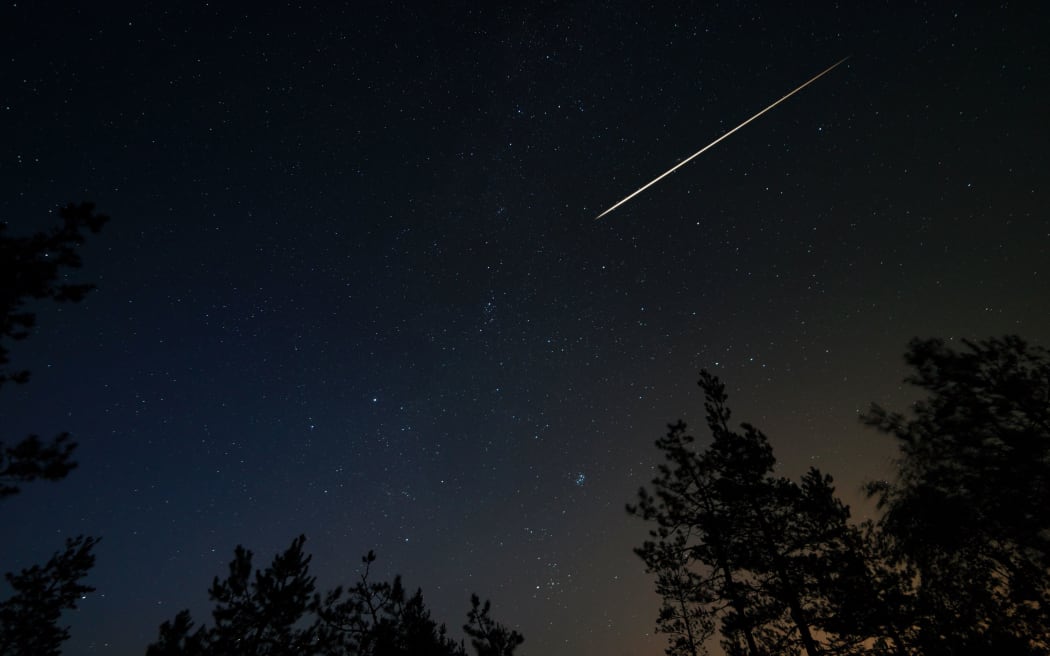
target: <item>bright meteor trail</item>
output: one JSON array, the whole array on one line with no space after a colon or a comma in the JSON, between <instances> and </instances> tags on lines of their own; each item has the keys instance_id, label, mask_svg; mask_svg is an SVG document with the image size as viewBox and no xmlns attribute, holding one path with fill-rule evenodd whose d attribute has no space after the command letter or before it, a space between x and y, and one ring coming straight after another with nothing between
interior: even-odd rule
<instances>
[{"instance_id":1,"label":"bright meteor trail","mask_svg":"<svg viewBox=\"0 0 1050 656\"><path fill-rule=\"evenodd\" d=\"M775 107L832 70L849 58L845 57L813 77L729 131L670 169L638 189L597 216L596 221L616 209L689 162Z\"/></svg>"}]
</instances>

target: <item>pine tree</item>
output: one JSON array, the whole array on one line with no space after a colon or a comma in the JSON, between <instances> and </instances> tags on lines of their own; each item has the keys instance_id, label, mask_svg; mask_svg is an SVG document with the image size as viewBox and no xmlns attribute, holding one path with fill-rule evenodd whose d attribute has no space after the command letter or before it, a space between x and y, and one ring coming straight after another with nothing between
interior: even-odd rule
<instances>
[{"instance_id":1,"label":"pine tree","mask_svg":"<svg viewBox=\"0 0 1050 656\"><path fill-rule=\"evenodd\" d=\"M736 655L860 653L878 622L860 616L858 609L851 612L853 621L845 622L839 612L851 605L859 607L874 595L874 580L857 548L863 540L860 531L849 523L849 509L835 497L831 478L812 468L799 483L774 475L775 458L767 437L755 427L742 423L740 432L732 430L724 384L704 370L698 383L704 391L707 425L712 437L709 445L701 450L682 422L670 425L667 434L655 443L665 457L650 490L641 488L637 506L628 506L628 511L655 524L647 541L636 551L656 578L663 604L656 624L659 631L670 634L669 656L684 656L704 652L704 644L718 627L725 652Z\"/></svg>"},{"instance_id":2,"label":"pine tree","mask_svg":"<svg viewBox=\"0 0 1050 656\"><path fill-rule=\"evenodd\" d=\"M99 539L81 536L66 541L65 550L53 555L44 566L35 565L16 574L8 572L5 577L13 592L12 596L0 603L0 656L56 656L61 653L61 644L69 638L68 628L60 626L61 612L76 608L76 602L95 589L80 582L94 565L92 550Z\"/></svg>"},{"instance_id":3,"label":"pine tree","mask_svg":"<svg viewBox=\"0 0 1050 656\"><path fill-rule=\"evenodd\" d=\"M66 270L81 267L81 259L76 249L85 241L84 231L97 233L110 217L95 213L92 203L64 206L58 211L63 222L57 228L25 237L12 237L5 234L7 224L0 221L0 387L7 382L22 384L29 380L29 371L6 369L10 363L8 341L27 339L36 323L36 313L27 310L25 305L34 300L48 299L58 302L77 302L84 298L94 285L64 282ZM69 638L68 629L59 625L62 611L75 609L80 597L95 589L82 582L95 562L91 551L99 539L81 536L66 541L65 549L53 555L44 566L36 565L5 576L13 595L0 603L0 656L59 654L62 642ZM65 431L47 442L34 433L11 444L0 441L0 500L20 493L24 484L39 480L57 481L66 477L77 466L72 458L76 445Z\"/></svg>"},{"instance_id":4,"label":"pine tree","mask_svg":"<svg viewBox=\"0 0 1050 656\"><path fill-rule=\"evenodd\" d=\"M910 416L889 412L874 404L863 421L894 438L900 451L897 480L869 486L884 512L880 527L896 562L914 572L917 583L913 601L916 614L913 632L926 653L965 654L992 653L1032 654L1050 651L1050 512L1046 512L1050 491L1050 351L1028 345L1016 335L963 344L963 350L952 350L942 339L912 340L904 358L915 372L905 380L925 391L929 396L913 405Z\"/></svg>"},{"instance_id":5,"label":"pine tree","mask_svg":"<svg viewBox=\"0 0 1050 656\"><path fill-rule=\"evenodd\" d=\"M316 591L316 579L309 574L310 557L303 552L305 537L300 535L284 552L277 554L266 570L253 570L252 552L238 545L226 579L215 578L208 595L215 604L212 626L196 628L188 611L179 612L173 620L161 624L158 640L147 648L147 656L451 656L467 656L463 645L449 638L445 627L434 621L424 603L421 590L407 594L399 576L391 582L370 580L370 570L377 557L370 551L362 560L363 569L357 582L348 588L338 587L322 595ZM488 601L482 606L474 595L466 629L479 656L511 656L524 638L490 618Z\"/></svg>"}]
</instances>

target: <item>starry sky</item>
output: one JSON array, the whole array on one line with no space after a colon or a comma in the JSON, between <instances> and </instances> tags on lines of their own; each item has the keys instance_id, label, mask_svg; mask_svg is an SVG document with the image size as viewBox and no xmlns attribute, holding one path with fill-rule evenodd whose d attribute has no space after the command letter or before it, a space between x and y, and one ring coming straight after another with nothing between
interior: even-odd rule
<instances>
[{"instance_id":1,"label":"starry sky","mask_svg":"<svg viewBox=\"0 0 1050 656\"><path fill-rule=\"evenodd\" d=\"M206 620L207 587L243 543L263 562L304 532L321 588L353 580L362 554L375 548L379 575L400 574L457 633L473 590L493 600L495 616L525 633L524 655L660 655L666 642L652 632L658 600L633 548L647 527L623 511L658 459L652 443L675 418L703 423L696 371L706 366L727 380L734 415L767 431L786 476L816 464L832 474L859 519L872 513L858 487L890 473L891 444L856 421L869 402L906 404L901 353L913 335L968 339L1015 332L1042 346L1050 343L1050 222L1047 215L1050 88L1047 4L1026 3L950 9L938 3L344 3L57 3L7 2L0 9L0 217L19 235L54 224L58 205L90 199L114 219L82 249L85 266L75 277L99 286L81 305L39 307L39 330L12 349L13 365L33 370L32 382L0 393L5 439L71 430L80 443L78 469L62 483L33 485L3 504L2 570L38 563L76 533L102 536L91 594L73 615L66 654L141 654L161 623L184 607ZM600 221L600 212L845 55L845 64Z\"/></svg>"}]
</instances>

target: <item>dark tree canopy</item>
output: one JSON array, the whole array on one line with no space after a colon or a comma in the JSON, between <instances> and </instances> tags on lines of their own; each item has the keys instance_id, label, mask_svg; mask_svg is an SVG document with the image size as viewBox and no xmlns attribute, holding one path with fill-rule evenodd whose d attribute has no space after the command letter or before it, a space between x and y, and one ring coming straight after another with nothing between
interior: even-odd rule
<instances>
[{"instance_id":1,"label":"dark tree canopy","mask_svg":"<svg viewBox=\"0 0 1050 656\"><path fill-rule=\"evenodd\" d=\"M35 325L36 315L25 306L33 300L81 301L93 285L65 282L66 270L81 267L81 260L76 248L84 242L84 230L97 233L108 220L107 216L95 213L92 203L65 206L58 211L63 223L54 229L27 237L12 237L5 234L7 224L0 222L0 388L5 382L26 383L30 372L7 370L10 362L8 341L26 339ZM0 656L47 656L60 653L61 644L69 637L68 630L60 625L61 612L75 608L80 596L94 590L81 582L94 564L93 549L98 539L81 536L67 541L64 551L54 554L46 564L33 566L18 573L5 573L5 579L13 594L0 603ZM72 458L75 445L68 433L62 433L47 443L34 434L12 444L0 442L0 500L19 493L23 484L38 480L61 480L76 466Z\"/></svg>"},{"instance_id":2,"label":"dark tree canopy","mask_svg":"<svg viewBox=\"0 0 1050 656\"><path fill-rule=\"evenodd\" d=\"M1022 655L1050 654L1050 372L1050 352L1012 336L949 347L943 340L912 340L904 357L914 372L906 380L927 394L904 415L874 405L861 421L894 438L900 451L897 479L868 485L882 512L878 521L851 525L848 510L835 496L830 477L812 468L798 483L773 475L774 453L763 433L744 423L740 432L730 429L724 386L712 375L700 373L711 440L703 447L678 421L656 445L665 457L650 490L640 490L638 505L627 509L654 524L649 540L636 550L656 577L656 588L663 601L656 628L669 635L668 655L687 656L705 652L705 643L718 630L726 654L751 656L781 654L886 654L935 656Z\"/></svg>"},{"instance_id":3,"label":"dark tree canopy","mask_svg":"<svg viewBox=\"0 0 1050 656\"><path fill-rule=\"evenodd\" d=\"M666 456L650 489L640 489L638 504L627 510L655 524L649 539L636 551L657 578L657 590L664 600L656 628L670 636L668 656L690 656L704 651L704 644L718 628L727 654L859 653L862 644L871 640L870 626L844 622L840 609L853 605L855 614L876 595L875 583L860 554L864 540L859 530L849 524L849 509L836 498L830 477L812 468L799 483L774 475L775 457L765 434L745 423L741 432L732 431L724 384L704 371L699 383L705 394L710 444L702 449L682 421L672 425L656 446Z\"/></svg>"},{"instance_id":4,"label":"dark tree canopy","mask_svg":"<svg viewBox=\"0 0 1050 656\"><path fill-rule=\"evenodd\" d=\"M25 383L29 378L29 371L8 371L10 362L8 342L27 338L36 323L36 315L25 307L32 300L52 300L58 302L78 302L94 287L90 284L70 283L64 280L66 270L79 268L82 262L76 248L85 241L84 230L97 233L110 217L95 213L93 204L67 205L58 211L63 223L49 232L40 232L28 237L12 237L5 234L6 224L0 222L0 388L6 382ZM31 435L12 445L0 441L0 499L19 493L21 484L37 480L61 480L76 466L72 456L75 446L68 433L63 433L46 443L37 435Z\"/></svg>"},{"instance_id":5,"label":"dark tree canopy","mask_svg":"<svg viewBox=\"0 0 1050 656\"><path fill-rule=\"evenodd\" d=\"M895 559L915 573L916 638L935 654L934 644L944 646L942 653L962 654L995 653L1047 653L1050 648L1050 414L1050 351L1029 345L1017 336L1009 336L975 342L964 341L958 351L939 339L912 340L904 357L914 372L905 380L927 393L906 416L874 405L863 421L895 439L900 453L897 480L868 486L884 511L880 527Z\"/></svg>"},{"instance_id":6,"label":"dark tree canopy","mask_svg":"<svg viewBox=\"0 0 1050 656\"><path fill-rule=\"evenodd\" d=\"M59 625L62 611L76 608L77 599L95 588L80 583L94 564L94 556L91 552L98 540L94 538L77 537L66 541L66 547L62 552L54 554L44 566L35 565L16 574L6 573L5 578L14 595L0 603L0 656L52 656L60 654L61 643L69 638L68 629Z\"/></svg>"},{"instance_id":7,"label":"dark tree canopy","mask_svg":"<svg viewBox=\"0 0 1050 656\"><path fill-rule=\"evenodd\" d=\"M196 628L187 610L160 626L158 641L148 647L146 656L293 656L467 656L463 645L448 638L445 627L432 619L423 602L422 591L407 594L398 576L391 582L370 581L370 568L376 557L371 551L362 560L363 570L357 582L345 590L341 586L323 594L317 592L315 578L309 575L310 556L303 554L304 536L298 537L286 551L276 555L266 570L253 570L251 551L238 546L226 579L216 577L208 594L214 604L212 626ZM465 628L478 656L511 656L523 640L522 636L489 618L489 602L482 604L475 594Z\"/></svg>"},{"instance_id":8,"label":"dark tree canopy","mask_svg":"<svg viewBox=\"0 0 1050 656\"><path fill-rule=\"evenodd\" d=\"M491 605L487 599L483 605L476 594L471 596L471 608L468 612L468 622L462 627L466 634L470 637L472 645L478 656L511 656L516 648L524 642L524 637L515 630L510 630L492 619L489 615Z\"/></svg>"},{"instance_id":9,"label":"dark tree canopy","mask_svg":"<svg viewBox=\"0 0 1050 656\"><path fill-rule=\"evenodd\" d=\"M68 432L63 432L47 443L41 441L38 435L30 435L10 447L0 442L0 499L20 493L21 485L38 479L55 481L65 478L77 465L71 458L76 446Z\"/></svg>"},{"instance_id":10,"label":"dark tree canopy","mask_svg":"<svg viewBox=\"0 0 1050 656\"><path fill-rule=\"evenodd\" d=\"M48 299L58 302L78 302L95 286L90 284L69 283L62 280L64 270L80 268L82 263L76 248L85 242L84 229L96 234L110 218L106 215L96 214L92 203L82 203L78 205L70 204L58 210L63 223L47 232L40 232L28 237L12 237L5 234L7 224L0 221L0 385L7 381L25 382L30 374L25 371L6 371L10 355L5 341L25 339L35 325L35 313L25 310L25 303L32 299Z\"/></svg>"}]
</instances>

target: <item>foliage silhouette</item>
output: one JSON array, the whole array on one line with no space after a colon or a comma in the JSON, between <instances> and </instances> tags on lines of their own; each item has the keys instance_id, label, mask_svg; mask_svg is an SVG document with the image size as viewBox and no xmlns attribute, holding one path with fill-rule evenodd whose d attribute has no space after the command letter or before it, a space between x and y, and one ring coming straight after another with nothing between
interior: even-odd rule
<instances>
[{"instance_id":1,"label":"foliage silhouette","mask_svg":"<svg viewBox=\"0 0 1050 656\"><path fill-rule=\"evenodd\" d=\"M679 421L656 444L665 457L649 490L643 488L630 512L656 525L637 552L656 576L656 587L663 600L656 628L669 635L669 656L700 654L717 628L726 654L883 654L941 656L1050 654L1050 514L1046 510L1050 492L1050 352L1009 336L964 344L959 351L936 339L912 340L904 357L914 372L905 380L928 393L906 416L874 405L861 421L894 438L900 450L897 479L869 484L866 491L878 500L881 517L858 526L850 524L848 508L835 497L831 478L812 468L798 484L773 474L773 453L763 433L745 423L740 433L730 430L724 385L705 371L700 374L712 441L702 449Z\"/></svg>"},{"instance_id":2,"label":"foliage silhouette","mask_svg":"<svg viewBox=\"0 0 1050 656\"><path fill-rule=\"evenodd\" d=\"M857 551L864 541L862 533L849 523L849 509L836 498L830 477L812 468L799 484L773 474L775 459L766 435L747 423L739 433L729 428L730 412L724 385L714 376L703 370L699 383L706 396L705 406L712 443L700 450L682 421L670 425L667 434L655 443L665 458L649 490L641 488L636 506L629 506L627 511L657 525L637 552L655 577L663 603L657 621L657 630L669 634L668 656L684 656L704 652L704 644L718 627L727 654L858 653L872 637L856 622L844 622L839 607L850 604L860 609L876 592L874 579Z\"/></svg>"},{"instance_id":3,"label":"foliage silhouette","mask_svg":"<svg viewBox=\"0 0 1050 656\"><path fill-rule=\"evenodd\" d=\"M0 656L48 656L60 654L61 643L69 638L68 629L58 625L62 610L75 609L78 598L94 589L79 582L94 565L94 556L91 552L98 539L80 536L66 541L65 551L54 554L45 566L35 565L16 574L8 573L4 576L15 594L0 603Z\"/></svg>"},{"instance_id":4,"label":"foliage silhouette","mask_svg":"<svg viewBox=\"0 0 1050 656\"><path fill-rule=\"evenodd\" d=\"M58 302L81 301L94 285L62 282L66 270L80 268L81 260L76 248L84 242L84 231L97 233L108 220L107 216L95 213L93 204L68 205L58 210L63 223L54 229L27 237L11 237L4 234L7 225L0 222L0 388L5 382L24 383L30 378L28 370L8 371L10 360L7 340L21 340L28 336L35 325L35 314L25 308L28 301L49 299ZM44 656L60 653L61 643L69 638L68 629L59 626L62 611L75 609L78 598L94 589L81 582L94 564L93 550L98 538L80 536L67 541L64 551L55 554L44 566L35 565L16 574L4 574L13 596L0 602L0 656ZM33 434L10 446L0 442L0 500L18 494L23 484L37 480L61 480L76 466L72 458L75 446L68 433L62 433L47 443Z\"/></svg>"},{"instance_id":5,"label":"foliage silhouette","mask_svg":"<svg viewBox=\"0 0 1050 656\"><path fill-rule=\"evenodd\" d=\"M928 654L1046 654L1050 649L1050 513L1046 510L1050 494L1050 351L1029 345L1015 335L975 342L964 341L962 350L955 350L939 339L912 340L904 357L914 372L905 380L929 394L913 406L909 417L874 405L862 421L895 439L900 452L897 481L871 484L868 489L884 512L880 524L889 555L900 569L912 574L911 602L914 606L913 640Z\"/></svg>"},{"instance_id":6,"label":"foliage silhouette","mask_svg":"<svg viewBox=\"0 0 1050 656\"><path fill-rule=\"evenodd\" d=\"M398 576L391 582L370 581L370 568L376 557L371 551L362 559L363 569L358 581L347 589L338 587L322 595L316 591L316 579L309 574L310 557L303 552L305 536L298 537L286 551L276 555L269 568L253 571L252 552L238 545L228 575L223 581L216 577L208 594L215 604L212 627L195 627L187 610L160 626L158 641L147 647L147 656L261 655L372 656L466 656L464 646L449 639L445 627L432 620L419 589L409 597ZM481 605L475 594L465 628L479 656L512 656L515 648L523 642L523 637L489 618L489 603Z\"/></svg>"},{"instance_id":7,"label":"foliage silhouette","mask_svg":"<svg viewBox=\"0 0 1050 656\"><path fill-rule=\"evenodd\" d=\"M392 583L370 581L371 566L377 558L371 550L362 560L363 570L357 582L344 593L343 588L337 588L326 595L320 607L320 614L325 624L338 638L339 654L373 654L378 656L405 654L459 654L459 646L447 637L445 627L433 621L423 603L422 592L418 590L408 598L399 576Z\"/></svg>"},{"instance_id":8,"label":"foliage silhouette","mask_svg":"<svg viewBox=\"0 0 1050 656\"><path fill-rule=\"evenodd\" d=\"M516 631L508 629L489 617L490 603L487 599L482 606L478 596L475 594L471 596L471 609L468 613L468 622L463 626L463 630L471 639L471 643L478 656L511 656L516 648L524 642L524 637Z\"/></svg>"},{"instance_id":9,"label":"foliage silhouette","mask_svg":"<svg viewBox=\"0 0 1050 656\"><path fill-rule=\"evenodd\" d=\"M37 435L30 435L10 447L0 443L0 499L17 494L22 490L19 485L39 479L54 481L64 479L77 464L71 459L76 446L68 432L62 432L49 443L43 443Z\"/></svg>"},{"instance_id":10,"label":"foliage silhouette","mask_svg":"<svg viewBox=\"0 0 1050 656\"><path fill-rule=\"evenodd\" d=\"M2 319L1 339L21 340L28 336L35 323L35 314L24 310L25 302L30 299L49 299L59 302L79 302L95 285L58 282L63 269L80 268L82 263L76 247L84 243L83 229L97 234L109 219L106 215L96 214L92 203L82 203L78 205L70 204L58 210L63 223L49 232L41 232L28 237L11 237L4 235L6 224L0 222L0 315ZM29 373L25 371L10 372L0 369L0 385L9 380L20 384L28 379ZM0 367L9 364L8 348L0 340Z\"/></svg>"},{"instance_id":11,"label":"foliage silhouette","mask_svg":"<svg viewBox=\"0 0 1050 656\"><path fill-rule=\"evenodd\" d=\"M59 282L65 269L80 268L81 260L75 248L84 242L84 229L96 234L109 219L106 215L96 214L91 203L82 203L78 205L69 204L58 211L63 223L49 232L41 232L28 237L11 237L4 234L7 225L0 222L0 388L5 382L26 383L30 374L26 370L8 371L7 366L10 362L7 340L20 340L26 338L36 323L36 314L26 310L25 305L30 300L49 299L58 302L79 302L92 289L94 285ZM75 466L71 456L75 447L68 433L63 433L45 445L37 435L31 435L13 446L0 445L0 499L20 492L20 484L38 479L57 480L65 477Z\"/></svg>"}]
</instances>

